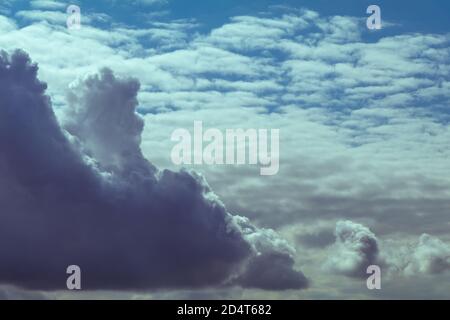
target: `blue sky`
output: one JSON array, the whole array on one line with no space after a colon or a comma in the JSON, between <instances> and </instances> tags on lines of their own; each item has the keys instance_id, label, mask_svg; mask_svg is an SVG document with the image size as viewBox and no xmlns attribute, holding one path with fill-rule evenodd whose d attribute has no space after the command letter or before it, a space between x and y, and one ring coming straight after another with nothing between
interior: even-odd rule
<instances>
[{"instance_id":1,"label":"blue sky","mask_svg":"<svg viewBox=\"0 0 450 320\"><path fill-rule=\"evenodd\" d=\"M194 17L208 25L213 27L224 23L230 16L251 14L267 10L271 6L287 6L293 8L299 8L304 7L321 12L322 15L340 15L363 16L367 7L372 4L376 4L382 7L384 17L388 20L394 20L405 25L405 30L416 32L431 31L435 32L446 31L449 29L450 25L448 18L448 13L450 9L450 4L446 1L431 1L425 5L422 1L409 1L405 0L393 1L354 1L350 0L334 1L321 0L315 1L300 1L296 0L286 1L267 0L257 1L208 1L208 0L189 2L180 0L171 2L169 6L174 18L187 18Z\"/></svg>"},{"instance_id":2,"label":"blue sky","mask_svg":"<svg viewBox=\"0 0 450 320\"><path fill-rule=\"evenodd\" d=\"M448 16L450 9L449 1L439 0L430 1L425 4L421 1L398 0L394 1L383 0L379 1L355 1L350 0L330 1L326 0L306 1L292 0L288 1L268 0L253 1L223 0L212 1L206 0L186 1L180 0L156 1L152 4L139 4L139 1L133 1L123 2L119 1L109 0L107 1L74 1L70 3L79 4L85 11L103 12L113 17L115 22L119 21L131 25L140 26L145 25L146 20L137 18L138 13L154 13L160 11L167 11L166 19L195 19L203 25L206 30L219 26L227 21L232 16L253 14L266 11L272 6L285 6L291 8L307 8L318 11L323 15L336 15L365 16L365 9L372 4L376 4L382 7L383 18L389 21L395 21L403 27L402 31L411 32L447 32L450 27ZM13 12L29 8L29 1L17 0L12 5Z\"/></svg>"},{"instance_id":3,"label":"blue sky","mask_svg":"<svg viewBox=\"0 0 450 320\"><path fill-rule=\"evenodd\" d=\"M450 129L449 125L450 87L450 3L446 1L283 1L269 0L253 1L187 0L149 1L77 1L82 11L82 30L66 30L65 2L11 0L0 5L0 48L9 52L20 47L39 65L38 77L48 84L48 93L61 128L69 135L78 110L89 104L90 90L86 79L107 67L119 78L133 78L141 84L137 96L144 129L138 139L143 156L160 169L181 170L170 161L171 132L179 128L192 129L193 121L202 120L206 128L272 128L281 130L280 173L270 178L258 176L258 168L250 166L195 166L191 168L203 174L230 214L248 217L267 239L266 244L278 243L311 282L309 289L281 291L237 287L202 290L195 288L141 293L109 291L85 294L90 297L131 297L170 298L198 296L225 298L406 298L449 297L447 285L450 275L450 240L448 215L450 211ZM366 261L383 264L386 279L380 292L368 291L359 277ZM383 29L374 31L366 29L366 7L377 3L381 8ZM72 297L66 292L58 292L48 297Z\"/></svg>"}]
</instances>

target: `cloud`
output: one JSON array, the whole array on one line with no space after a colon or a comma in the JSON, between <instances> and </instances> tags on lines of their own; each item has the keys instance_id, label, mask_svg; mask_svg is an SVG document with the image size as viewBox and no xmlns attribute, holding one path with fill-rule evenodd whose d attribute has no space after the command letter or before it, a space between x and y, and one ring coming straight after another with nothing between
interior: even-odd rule
<instances>
[{"instance_id":1,"label":"cloud","mask_svg":"<svg viewBox=\"0 0 450 320\"><path fill-rule=\"evenodd\" d=\"M287 8L282 15L273 10L253 16L230 17L229 21L206 32L207 28L191 28L175 22L164 25L151 23L152 27L113 25L107 31L85 25L82 32L70 33L61 25L36 23L19 28L12 19L4 19L8 28L0 28L0 46L8 49L25 48L41 66L39 77L49 83L49 90L58 118L67 104L62 93L73 79L106 66L113 68L116 75L137 77L142 85L138 95L145 124L142 136L142 152L156 166L177 170L170 161L170 133L177 128L190 128L194 120L203 119L205 126L218 128L253 127L283 128L280 173L270 179L259 179L251 167L210 166L194 167L208 177L209 183L226 204L228 212L242 212L258 225L274 228L285 236L284 228L306 226L304 234L315 235L309 228L321 223L332 224L341 219L364 221L378 237L382 257L387 257L387 240L399 237L412 243L405 250L416 245L419 235L425 232L448 242L448 213L450 209L449 149L450 132L446 110L450 100L449 34L397 33L398 29L367 34L364 19L359 22L351 17L324 17L315 12ZM300 240L297 259L302 262L301 267L328 296L351 296L349 288L360 279L346 279L346 285L336 282L333 275L326 275L317 267L328 252L329 236L320 249ZM446 287L440 275L435 274L432 282L436 288ZM402 251L395 240L391 247L399 256ZM314 289L306 290L307 297L315 296ZM409 262L410 252L404 259Z\"/></svg>"},{"instance_id":2,"label":"cloud","mask_svg":"<svg viewBox=\"0 0 450 320\"><path fill-rule=\"evenodd\" d=\"M63 26L66 22L68 17L64 11L58 12L59 11L41 10L23 10L16 12L16 16L22 19L29 21L34 21L38 22L45 21L49 23Z\"/></svg>"},{"instance_id":3,"label":"cloud","mask_svg":"<svg viewBox=\"0 0 450 320\"><path fill-rule=\"evenodd\" d=\"M168 0L136 0L133 2L144 5L166 4L168 3Z\"/></svg>"},{"instance_id":4,"label":"cloud","mask_svg":"<svg viewBox=\"0 0 450 320\"><path fill-rule=\"evenodd\" d=\"M295 256L295 250L284 240L279 237L273 230L267 229L259 229L252 225L247 218L239 217L239 223L244 231L245 238L252 244L253 248L257 254L246 264L242 273L234 281L238 283L242 283L245 287L272 290L281 290L303 288L308 287L309 282L302 272L295 271L294 267L295 261L293 257Z\"/></svg>"},{"instance_id":5,"label":"cloud","mask_svg":"<svg viewBox=\"0 0 450 320\"><path fill-rule=\"evenodd\" d=\"M143 7L152 6L163 6L168 4L169 2L169 0L133 0L128 3L125 5L132 6L145 6ZM108 0L108 2L114 5L122 5L123 3L122 1L118 0Z\"/></svg>"},{"instance_id":6,"label":"cloud","mask_svg":"<svg viewBox=\"0 0 450 320\"><path fill-rule=\"evenodd\" d=\"M32 292L25 290L18 289L10 286L0 286L0 300L45 300L49 298L43 293L39 292Z\"/></svg>"},{"instance_id":7,"label":"cloud","mask_svg":"<svg viewBox=\"0 0 450 320\"><path fill-rule=\"evenodd\" d=\"M392 272L402 274L407 276L428 275L433 275L442 274L450 270L450 245L433 236L426 234L422 234L418 241L410 242L406 244L396 245L391 242L384 247L391 246L385 251L386 261L388 262Z\"/></svg>"},{"instance_id":8,"label":"cloud","mask_svg":"<svg viewBox=\"0 0 450 320\"><path fill-rule=\"evenodd\" d=\"M419 240L405 245L391 239L380 240L364 225L348 221L338 221L336 224L336 241L330 249L331 254L327 259L324 265L326 270L353 277L362 277L366 275L366 270L369 265L379 265L391 279L400 276L408 276L442 274L450 269L450 246L436 237L425 234L420 235Z\"/></svg>"},{"instance_id":9,"label":"cloud","mask_svg":"<svg viewBox=\"0 0 450 320\"><path fill-rule=\"evenodd\" d=\"M294 259L290 256L278 253L279 252L273 252L271 253L261 254L250 260L244 272L237 280L247 288L259 288L269 290L282 290L304 288L308 287L308 280L303 274L293 269L294 265Z\"/></svg>"},{"instance_id":10,"label":"cloud","mask_svg":"<svg viewBox=\"0 0 450 320\"><path fill-rule=\"evenodd\" d=\"M68 7L68 5L64 3L58 1L48 0L33 0L30 2L30 6L33 8L40 9L47 9L52 10L59 9L63 9L67 7Z\"/></svg>"},{"instance_id":11,"label":"cloud","mask_svg":"<svg viewBox=\"0 0 450 320\"><path fill-rule=\"evenodd\" d=\"M438 274L450 270L450 246L435 237L426 234L422 234L418 243L413 252L410 263L406 266L405 272L409 274L418 272L428 274Z\"/></svg>"},{"instance_id":12,"label":"cloud","mask_svg":"<svg viewBox=\"0 0 450 320\"><path fill-rule=\"evenodd\" d=\"M426 234L422 234L420 238L417 246L414 251L413 255L412 264L407 267L406 272L413 272L416 270L423 273L434 274L441 273L450 270L450 246L435 237Z\"/></svg>"},{"instance_id":13,"label":"cloud","mask_svg":"<svg viewBox=\"0 0 450 320\"><path fill-rule=\"evenodd\" d=\"M333 231L327 228L319 228L321 229L311 231L306 233L299 234L296 238L297 242L308 247L315 248L322 248L334 243L335 237Z\"/></svg>"},{"instance_id":14,"label":"cloud","mask_svg":"<svg viewBox=\"0 0 450 320\"><path fill-rule=\"evenodd\" d=\"M367 266L378 264L379 247L377 238L366 226L349 221L339 221L336 225L335 236L336 234L336 242L330 250L331 256L326 260L325 267L328 271L355 277L366 277Z\"/></svg>"},{"instance_id":15,"label":"cloud","mask_svg":"<svg viewBox=\"0 0 450 320\"><path fill-rule=\"evenodd\" d=\"M0 26L1 30L8 31L13 31L16 27L15 22L3 16L0 16Z\"/></svg>"},{"instance_id":16,"label":"cloud","mask_svg":"<svg viewBox=\"0 0 450 320\"><path fill-rule=\"evenodd\" d=\"M270 268L274 274L287 272L303 279L303 274L293 270L292 249L273 232L256 228L247 219L229 214L201 175L184 171L178 173L167 170L160 171L144 159L139 147L143 121L135 112L139 82L132 79L117 79L110 70L102 70L99 75L90 76L72 88L69 98L70 111L66 116L65 129L61 128L54 116L49 97L45 96L46 85L37 79L37 68L23 51L16 51L10 56L2 51L0 58L0 144L2 151L0 158L0 174L3 180L0 189L1 214L0 219L0 254L3 262L0 266L0 282L36 289L61 289L65 287L65 271L68 265L77 264L82 268L84 289L138 289L176 287L199 287L224 284L233 277L239 277L240 270L262 255L277 254L279 259L273 265L267 260L262 269ZM285 286L300 288L305 287L303 282L291 284L271 278L272 284L268 286L265 279L255 273L249 285L260 288L281 289ZM270 234L262 244L259 233ZM248 282L238 281L233 284L246 286Z\"/></svg>"},{"instance_id":17,"label":"cloud","mask_svg":"<svg viewBox=\"0 0 450 320\"><path fill-rule=\"evenodd\" d=\"M3 0L1 4L0 5L0 13L3 14L9 14L11 12L11 8L16 0Z\"/></svg>"}]
</instances>

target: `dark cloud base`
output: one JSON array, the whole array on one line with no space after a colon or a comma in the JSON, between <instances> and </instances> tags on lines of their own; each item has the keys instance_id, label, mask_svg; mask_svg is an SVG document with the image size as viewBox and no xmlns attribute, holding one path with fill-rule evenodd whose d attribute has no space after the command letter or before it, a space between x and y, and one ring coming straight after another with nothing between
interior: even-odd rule
<instances>
[{"instance_id":1,"label":"dark cloud base","mask_svg":"<svg viewBox=\"0 0 450 320\"><path fill-rule=\"evenodd\" d=\"M80 82L68 95L69 107L62 126L58 123L52 109L50 99L45 95L46 85L37 79L38 69L24 52L17 51L10 55L2 51L0 60L0 283L41 290L65 289L67 265L77 264L82 268L82 288L88 290L105 289L136 290L154 288L172 288L234 285L276 290L305 288L308 282L301 272L294 269L293 255L288 245L283 248L271 242L280 243L272 231L254 227L246 219L229 214L210 188L202 176L191 172L160 171L143 158L139 145L143 122L135 112L139 82L132 79L117 79L111 71L105 70Z\"/></svg>"}]
</instances>

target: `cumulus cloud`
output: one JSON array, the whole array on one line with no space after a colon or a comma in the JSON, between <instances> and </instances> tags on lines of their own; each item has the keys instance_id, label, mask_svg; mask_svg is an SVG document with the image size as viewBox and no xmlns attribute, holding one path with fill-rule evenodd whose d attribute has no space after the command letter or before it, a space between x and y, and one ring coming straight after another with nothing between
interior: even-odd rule
<instances>
[{"instance_id":1,"label":"cumulus cloud","mask_svg":"<svg viewBox=\"0 0 450 320\"><path fill-rule=\"evenodd\" d=\"M102 70L100 74L88 77L74 86L68 95L69 109L61 127L52 110L50 98L45 95L46 84L37 79L38 69L24 52L16 51L12 55L2 52L0 56L0 153L0 209L0 282L35 289L55 290L65 288L67 266L73 264L81 266L84 289L137 289L183 287L200 287L229 284L266 289L303 288L308 284L303 274L294 269L293 249L273 231L257 228L246 219L229 213L202 176L194 172L159 170L143 158L139 145L143 122L135 112L139 82L132 79L117 79L111 70Z\"/></svg>"},{"instance_id":2,"label":"cumulus cloud","mask_svg":"<svg viewBox=\"0 0 450 320\"><path fill-rule=\"evenodd\" d=\"M433 236L426 234L422 234L418 240L407 245L394 246L386 250L385 255L390 267L391 271L409 276L424 274L425 275L441 274L450 270L450 245Z\"/></svg>"},{"instance_id":3,"label":"cumulus cloud","mask_svg":"<svg viewBox=\"0 0 450 320\"><path fill-rule=\"evenodd\" d=\"M361 277L366 275L367 266L375 264L381 266L388 272L389 276L394 276L403 275L407 276L440 274L450 270L450 245L433 236L426 234L422 234L418 241L411 242L406 245L392 239L380 240L366 226L350 221L340 221L336 223L336 242L330 247L331 255L325 262L324 266L327 270L352 277Z\"/></svg>"},{"instance_id":4,"label":"cumulus cloud","mask_svg":"<svg viewBox=\"0 0 450 320\"><path fill-rule=\"evenodd\" d=\"M241 227L245 238L251 243L256 254L253 259L250 259L244 268L242 273L234 280L238 283L242 283L245 287L266 289L271 290L293 289L307 287L309 281L302 273L294 269L295 260L294 262L295 249L284 240L280 238L272 229L259 229L252 225L248 219L244 217L236 217L238 223Z\"/></svg>"},{"instance_id":5,"label":"cumulus cloud","mask_svg":"<svg viewBox=\"0 0 450 320\"><path fill-rule=\"evenodd\" d=\"M416 273L418 272L428 274L435 274L450 270L450 246L446 244L439 239L424 233L420 238L417 245L412 253L410 261L405 270L406 274Z\"/></svg>"},{"instance_id":6,"label":"cumulus cloud","mask_svg":"<svg viewBox=\"0 0 450 320\"><path fill-rule=\"evenodd\" d=\"M354 277L362 277L366 276L367 267L378 263L379 247L378 241L375 235L366 227L360 224L349 221L337 221L335 230L336 240L335 244L331 247L331 254L325 264L325 268L330 271Z\"/></svg>"},{"instance_id":7,"label":"cumulus cloud","mask_svg":"<svg viewBox=\"0 0 450 320\"><path fill-rule=\"evenodd\" d=\"M396 241L380 240L382 258L389 258L389 249L400 261L394 261L388 266L403 272L410 261L420 233L427 232L448 241L448 213L450 209L448 165L450 132L446 112L450 99L449 36L444 29L431 34L411 32L400 34L396 30L367 34L364 19L345 17L328 17L312 11L298 11L291 7L280 10L273 7L267 12L253 16L231 17L225 24L203 29L173 21L167 24L151 22L151 26L114 24L107 29L84 26L82 33L68 33L64 26L31 21L30 25L0 16L0 46L9 49L21 46L41 65L40 77L49 83L49 91L57 114L66 103L62 93L74 78L105 66L112 67L117 74L137 76L141 83L139 112L146 113L142 145L144 155L160 167L173 168L170 159L170 133L178 127L190 127L195 119L207 119L208 125L223 129L239 126L283 128L282 147L283 165L278 175L266 180L257 178L251 168L218 166L199 167L231 212L244 212L252 221L275 228L282 234L286 228L306 228L298 242L302 246L301 259L322 290L323 296L330 297L329 287L334 287L338 297L352 296L347 286L352 281L334 281L334 274L325 274L316 268L334 237L326 233L315 234L312 227L316 222L333 223L338 219L369 221L371 229L390 239L398 234L412 243L403 247ZM74 138L72 146L83 149L84 161L94 161L93 166L108 167L99 171L103 176L114 169L114 176L121 175L120 167L95 159L92 153L101 151L75 140L89 139L91 145L97 134L85 132ZM446 281L437 275L428 283L441 290L440 296L448 296ZM397 297L407 297L411 288L424 286L411 277L410 287L401 289ZM64 121L65 130L80 131L68 122ZM319 282L328 277L332 280L325 285ZM308 297L315 296L314 290L307 290ZM110 0L122 7L122 2ZM267 113L267 109L281 111Z\"/></svg>"}]
</instances>

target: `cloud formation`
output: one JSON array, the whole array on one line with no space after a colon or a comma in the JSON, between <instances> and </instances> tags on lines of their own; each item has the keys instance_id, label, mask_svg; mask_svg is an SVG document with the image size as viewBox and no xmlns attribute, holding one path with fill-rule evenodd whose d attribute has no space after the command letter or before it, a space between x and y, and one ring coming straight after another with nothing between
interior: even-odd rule
<instances>
[{"instance_id":1,"label":"cloud formation","mask_svg":"<svg viewBox=\"0 0 450 320\"><path fill-rule=\"evenodd\" d=\"M413 265L410 267L414 270L418 270L419 272L431 274L442 273L442 272L450 270L450 246L441 241L441 240L427 234L423 234L420 238L417 246L414 251L413 256ZM407 267L407 272L409 269Z\"/></svg>"},{"instance_id":2,"label":"cloud formation","mask_svg":"<svg viewBox=\"0 0 450 320\"><path fill-rule=\"evenodd\" d=\"M377 238L366 226L349 221L339 221L336 225L335 235L337 240L331 249L331 254L325 264L325 268L330 271L354 277L365 277L368 266L378 263L379 247Z\"/></svg>"},{"instance_id":3,"label":"cloud formation","mask_svg":"<svg viewBox=\"0 0 450 320\"><path fill-rule=\"evenodd\" d=\"M426 275L433 275L442 274L450 270L450 245L433 236L426 234L422 234L417 241L399 246L395 246L386 250L385 256L391 271L408 276L413 276L421 274Z\"/></svg>"},{"instance_id":4,"label":"cloud formation","mask_svg":"<svg viewBox=\"0 0 450 320\"><path fill-rule=\"evenodd\" d=\"M132 79L117 79L111 70L104 69L99 74L88 77L73 87L68 98L70 108L64 117L64 129L60 126L52 110L50 98L45 95L46 84L37 79L38 68L22 50L9 55L3 51L0 56L0 155L0 208L0 282L28 288L52 290L65 288L67 266L73 264L81 266L84 289L137 289L180 287L199 287L230 284L268 289L304 288L308 282L300 271L294 270L293 249L273 231L257 228L245 218L231 215L210 188L203 177L195 172L159 170L143 158L139 145L143 122L135 112L139 82Z\"/></svg>"},{"instance_id":5,"label":"cloud formation","mask_svg":"<svg viewBox=\"0 0 450 320\"><path fill-rule=\"evenodd\" d=\"M278 175L269 179L258 179L251 168L219 166L197 167L226 204L228 212L243 212L255 223L273 228L300 246L297 258L314 282L311 289L300 293L305 298L351 298L371 295L366 289L357 292L354 285L362 280L341 279L317 267L328 253L328 245L334 242L333 230L336 220L345 219L367 222L377 239L381 258L389 259L388 269L404 274L407 264L414 275L423 277L397 277L389 283L401 287L395 295L383 282L383 297L404 298L422 296L414 288L427 288L426 297L448 297L448 273L429 277L411 260L420 234L427 232L449 243L448 213L450 209L449 146L448 106L450 100L449 35L445 29L425 33L407 28L388 28L376 33L366 31L365 19L343 16L329 16L312 11L272 7L266 12L237 17L227 17L226 22L205 27L194 18L185 21L136 17L120 22L114 18L101 27L85 18L82 32L68 32L63 21L45 22L18 14L0 18L0 48L24 48L41 67L39 77L49 84L48 93L59 117L67 105L63 93L73 79L106 66L113 68L116 75L132 75L140 79L139 110L146 123L143 134L142 148L144 155L159 167L175 169L170 160L170 133L177 128L191 126L194 120L204 119L207 124L222 129L238 126L283 128L282 153L283 164ZM120 176L119 167L94 159L91 153L101 151L71 140L88 162L94 160L95 166L105 166ZM296 291L276 293L286 297L299 298ZM258 297L258 290L242 290L252 298ZM80 131L76 127L71 129L68 119L63 120L65 129ZM110 0L123 9L131 4ZM88 136L91 143L96 134L83 132L80 136ZM110 11L101 5L95 9ZM322 225L331 230L322 232ZM240 268L249 268L246 262Z\"/></svg>"},{"instance_id":6,"label":"cloud formation","mask_svg":"<svg viewBox=\"0 0 450 320\"><path fill-rule=\"evenodd\" d=\"M433 236L426 234L422 234L417 241L402 245L392 239L380 240L366 226L350 221L338 221L336 224L336 241L329 249L331 254L324 263L324 268L330 271L352 277L365 277L368 265L379 265L386 271L389 276L396 276L400 275L407 276L441 274L450 270L450 245Z\"/></svg>"}]
</instances>

